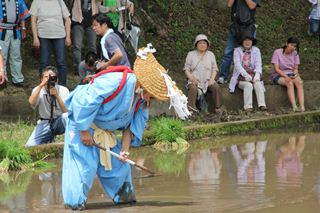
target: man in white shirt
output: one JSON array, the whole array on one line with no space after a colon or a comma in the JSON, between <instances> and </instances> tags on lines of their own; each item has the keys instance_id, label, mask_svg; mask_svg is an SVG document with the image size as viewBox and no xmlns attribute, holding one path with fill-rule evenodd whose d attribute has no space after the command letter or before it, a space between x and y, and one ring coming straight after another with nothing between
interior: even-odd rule
<instances>
[{"instance_id":1,"label":"man in white shirt","mask_svg":"<svg viewBox=\"0 0 320 213\"><path fill-rule=\"evenodd\" d=\"M65 105L65 101L69 94L69 90L65 87L57 84L58 80L57 78L58 74L57 69L52 66L47 66L42 73L42 80L39 86L35 87L32 92L31 96L29 98L29 103L33 109L39 106L39 110L40 120L38 120L37 125L32 133L30 137L25 145L27 147L53 142L55 136L64 133L65 129L65 122L67 115L67 109Z\"/></svg>"}]
</instances>

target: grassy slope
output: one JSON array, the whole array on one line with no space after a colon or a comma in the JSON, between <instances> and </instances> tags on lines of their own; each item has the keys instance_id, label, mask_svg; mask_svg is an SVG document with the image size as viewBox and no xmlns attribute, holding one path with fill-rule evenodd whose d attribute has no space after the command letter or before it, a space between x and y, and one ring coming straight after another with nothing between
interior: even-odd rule
<instances>
[{"instance_id":1,"label":"grassy slope","mask_svg":"<svg viewBox=\"0 0 320 213\"><path fill-rule=\"evenodd\" d=\"M193 49L193 41L195 36L199 33L204 33L208 35L212 45L211 49L216 56L218 66L220 63L225 45L228 27L230 23L230 12L226 7L225 0L202 0L202 4L200 0L195 1L159 0L150 1L144 0L134 0L137 15L141 22L143 32L140 38L140 46L143 46L150 42L155 46L158 51L156 54L157 59L171 72L173 79L177 81L180 86L185 83L185 77L182 71L187 52ZM319 66L320 50L319 39L315 37L309 37L306 33L308 26L308 17L310 9L309 3L305 0L293 0L289 1L273 0L262 1L262 7L258 9L256 17L258 26L257 36L258 42L258 46L261 50L263 59L264 68L264 77L265 81L270 82L270 63L272 54L275 49L281 47L289 36L297 36L301 41L300 55L302 64L300 69L303 79L308 80L320 80L320 70ZM28 28L28 38L23 43L22 53L25 67L23 71L30 88L24 92L31 93L31 88L38 84L38 70L39 65L38 61L31 57L32 37L30 25ZM70 89L74 88L79 81L78 77L73 76L72 67L72 51L69 47L67 60L68 64L68 85ZM160 29L164 30L166 36L161 35L154 25L149 23L142 9L146 12ZM8 89L4 91L8 93L13 89ZM198 2L195 6L191 2ZM70 0L66 0L67 4Z\"/></svg>"},{"instance_id":2,"label":"grassy slope","mask_svg":"<svg viewBox=\"0 0 320 213\"><path fill-rule=\"evenodd\" d=\"M181 84L185 80L182 70L184 62L187 52L193 48L193 40L196 34L201 33L207 34L212 44L211 49L215 54L219 65L223 54L230 17L230 12L225 6L223 1L215 1L221 4L204 5L193 5L188 1L172 1L156 0L154 1L144 1L149 3L147 4L139 3L136 8L140 7L147 11L150 17L167 31L167 37L160 37L155 29L150 24L146 22L141 11L137 10L143 21L144 32L141 44L149 42L152 42L158 51L157 56L158 60L171 71L174 72L174 79ZM265 79L270 80L270 63L273 51L277 48L281 47L289 36L297 36L301 41L300 55L301 57L301 71L302 75L305 80L320 80L319 60L320 56L319 40L315 37L309 38L306 33L308 26L308 17L310 6L307 1L295 0L289 1L269 0L267 1L262 1L262 7L258 8L257 15L258 33L257 31L258 46L261 50L265 69Z\"/></svg>"}]
</instances>

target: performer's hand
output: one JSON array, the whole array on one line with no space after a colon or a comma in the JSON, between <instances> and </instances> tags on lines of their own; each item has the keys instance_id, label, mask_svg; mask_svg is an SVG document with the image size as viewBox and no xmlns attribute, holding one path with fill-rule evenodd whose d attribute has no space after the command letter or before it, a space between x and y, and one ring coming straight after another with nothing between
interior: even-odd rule
<instances>
[{"instance_id":1,"label":"performer's hand","mask_svg":"<svg viewBox=\"0 0 320 213\"><path fill-rule=\"evenodd\" d=\"M124 163L126 160L127 159L129 158L130 153L127 151L121 150L120 153L121 158L118 159L120 160Z\"/></svg>"},{"instance_id":2,"label":"performer's hand","mask_svg":"<svg viewBox=\"0 0 320 213\"><path fill-rule=\"evenodd\" d=\"M80 132L81 136L81 139L82 143L88 146L93 146L94 144L91 134L89 130L84 130L86 131L82 131Z\"/></svg>"}]
</instances>

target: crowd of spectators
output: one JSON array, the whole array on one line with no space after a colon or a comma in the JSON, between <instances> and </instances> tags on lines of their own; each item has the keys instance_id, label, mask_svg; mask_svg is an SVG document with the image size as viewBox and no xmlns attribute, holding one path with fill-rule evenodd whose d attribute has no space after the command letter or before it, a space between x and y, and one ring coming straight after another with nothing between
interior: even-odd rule
<instances>
[{"instance_id":1,"label":"crowd of spectators","mask_svg":"<svg viewBox=\"0 0 320 213\"><path fill-rule=\"evenodd\" d=\"M26 21L31 15L31 23L34 47L40 49L40 65L38 74L42 82L32 91L29 101L33 108L46 100L42 96L50 95L49 78L48 73L53 72L57 79L56 84L51 86L57 91L52 93L55 99L53 110L57 110L59 115L43 114L44 109L39 109L41 119L30 141L27 146L41 143L34 138L41 137L43 129L54 131L50 125L38 131L40 123L49 123L66 111L59 100L65 101L66 91L61 99L58 91L67 86L66 48L72 45L73 61L73 73L80 76L80 84L89 83L92 76L100 71L112 66L122 65L131 67L124 44L124 33L127 27L128 17L134 15L134 3L128 0L74 0L69 9L63 0L54 1L42 0L33 0L29 11L23 0L16 1L3 1L0 28L0 46L1 50L0 61L0 84L6 84L9 80L7 76L7 59L10 66L12 85L19 87L24 87L24 77L21 71L22 61L20 52L22 39L26 36ZM230 92L234 93L236 88L243 90L243 110L250 112L254 111L253 102L253 89L256 95L259 110L263 111L267 110L265 98L265 89L262 77L262 64L260 51L257 46L255 17L257 8L260 7L260 0L227 0L227 5L231 10L231 22L227 37L226 45L219 70L214 53L210 49L210 41L206 35L200 34L195 37L193 50L188 53L185 61L184 70L187 80L188 107L196 114L200 111L207 111L205 96L209 92L214 102L215 113L221 113L222 100L219 84L229 83ZM273 68L272 79L274 83L286 87L292 111L305 111L304 100L303 82L299 74L298 67L300 63L299 54L299 40L294 37L290 37L282 48L275 50L271 62ZM314 35L319 33L320 10L319 1L315 0L308 0L312 5L310 16L310 25L308 33ZM52 52L55 57L56 68L49 66ZM85 47L86 54L84 59L82 53L84 42L88 43ZM45 140L49 141L53 140L54 135L46 135ZM229 74L232 62L234 65L231 80ZM295 100L295 87L298 95L298 106ZM39 108L52 107L48 103ZM100 45L96 45L98 35L100 38Z\"/></svg>"}]
</instances>

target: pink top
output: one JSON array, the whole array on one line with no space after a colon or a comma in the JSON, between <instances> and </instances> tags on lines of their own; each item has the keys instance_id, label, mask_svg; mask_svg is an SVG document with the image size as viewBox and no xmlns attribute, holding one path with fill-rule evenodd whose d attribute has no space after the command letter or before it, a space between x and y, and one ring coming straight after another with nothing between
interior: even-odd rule
<instances>
[{"instance_id":1,"label":"pink top","mask_svg":"<svg viewBox=\"0 0 320 213\"><path fill-rule=\"evenodd\" d=\"M300 59L298 54L295 50L293 53L289 54L284 54L282 48L275 50L273 54L271 63L274 64L278 64L280 69L285 73L288 74L292 74L294 66L300 64ZM273 69L272 76L273 79L278 76L280 75Z\"/></svg>"}]
</instances>

